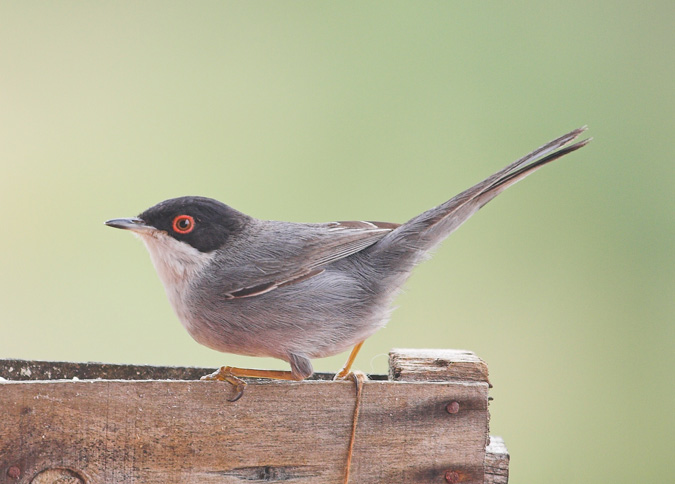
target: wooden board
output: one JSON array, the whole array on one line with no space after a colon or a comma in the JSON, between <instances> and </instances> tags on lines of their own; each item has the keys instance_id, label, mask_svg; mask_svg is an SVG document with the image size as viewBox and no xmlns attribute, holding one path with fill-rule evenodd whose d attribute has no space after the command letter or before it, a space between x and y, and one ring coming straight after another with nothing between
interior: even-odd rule
<instances>
[{"instance_id":1,"label":"wooden board","mask_svg":"<svg viewBox=\"0 0 675 484\"><path fill-rule=\"evenodd\" d=\"M89 483L242 483L247 482L342 483L355 403L355 388L352 382L313 381L297 382L250 381L242 400L229 403L233 391L227 383L186 380L44 380L20 381L7 379L0 384L0 483L32 482ZM481 484L485 482L486 445L488 437L488 383L479 381L403 382L376 380L365 383L356 434L350 482L355 483L448 483L448 476L456 482ZM0 361L0 377L30 378L61 364L13 361L9 366ZM125 370L131 379L143 373L136 366Z\"/></svg>"},{"instance_id":2,"label":"wooden board","mask_svg":"<svg viewBox=\"0 0 675 484\"><path fill-rule=\"evenodd\" d=\"M389 354L389 379L396 381L475 381L489 383L487 364L470 351L453 349L393 349Z\"/></svg>"},{"instance_id":3,"label":"wooden board","mask_svg":"<svg viewBox=\"0 0 675 484\"><path fill-rule=\"evenodd\" d=\"M510 457L504 442L501 437L490 436L490 442L486 450L485 469L485 484L507 484L508 482Z\"/></svg>"}]
</instances>

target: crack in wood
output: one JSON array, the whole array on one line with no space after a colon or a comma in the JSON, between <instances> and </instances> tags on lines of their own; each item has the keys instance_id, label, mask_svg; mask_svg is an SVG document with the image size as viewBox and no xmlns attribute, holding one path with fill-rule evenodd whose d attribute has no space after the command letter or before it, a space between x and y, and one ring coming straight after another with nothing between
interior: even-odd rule
<instances>
[{"instance_id":1,"label":"crack in wood","mask_svg":"<svg viewBox=\"0 0 675 484\"><path fill-rule=\"evenodd\" d=\"M227 471L213 472L213 474L235 477L241 480L256 482L272 482L287 481L296 479L311 478L320 476L319 468L315 466L253 466L236 468Z\"/></svg>"}]
</instances>

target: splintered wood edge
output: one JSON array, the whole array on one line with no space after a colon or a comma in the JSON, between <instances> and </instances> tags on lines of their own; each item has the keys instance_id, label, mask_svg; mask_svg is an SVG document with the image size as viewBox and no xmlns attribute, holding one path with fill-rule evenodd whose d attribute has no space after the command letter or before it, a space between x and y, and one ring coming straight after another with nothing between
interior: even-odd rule
<instances>
[{"instance_id":1,"label":"splintered wood edge","mask_svg":"<svg viewBox=\"0 0 675 484\"><path fill-rule=\"evenodd\" d=\"M486 448L485 465L485 484L507 484L509 475L509 465L510 457L502 437L490 436L490 442Z\"/></svg>"},{"instance_id":2,"label":"splintered wood edge","mask_svg":"<svg viewBox=\"0 0 675 484\"><path fill-rule=\"evenodd\" d=\"M395 381L472 381L489 383L488 370L487 364L471 351L451 349L393 349L389 354L389 379Z\"/></svg>"}]
</instances>

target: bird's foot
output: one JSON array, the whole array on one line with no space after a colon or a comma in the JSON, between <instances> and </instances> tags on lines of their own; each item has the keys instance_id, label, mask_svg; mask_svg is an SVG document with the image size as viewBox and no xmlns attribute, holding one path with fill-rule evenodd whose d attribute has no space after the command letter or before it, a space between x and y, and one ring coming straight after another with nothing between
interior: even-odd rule
<instances>
[{"instance_id":1,"label":"bird's foot","mask_svg":"<svg viewBox=\"0 0 675 484\"><path fill-rule=\"evenodd\" d=\"M235 395L232 399L227 400L231 402L234 402L240 399L243 395L246 385L247 385L245 381L239 378L232 373L232 367L227 366L223 366L211 374L205 375L200 378L201 380L212 381L222 381L230 383L234 387Z\"/></svg>"},{"instance_id":2,"label":"bird's foot","mask_svg":"<svg viewBox=\"0 0 675 484\"><path fill-rule=\"evenodd\" d=\"M356 370L343 369L334 376L333 380L335 381L346 380L350 379L354 380L357 385L361 384L365 381L368 381L368 376L363 372Z\"/></svg>"},{"instance_id":3,"label":"bird's foot","mask_svg":"<svg viewBox=\"0 0 675 484\"><path fill-rule=\"evenodd\" d=\"M343 368L335 375L334 380L343 380L347 378L352 372L350 371L356 357L362 346L364 341L359 342L361 343L356 344L350 353L349 357ZM366 378L363 380L368 380L364 373L363 376ZM358 383L356 379L354 380Z\"/></svg>"}]
</instances>

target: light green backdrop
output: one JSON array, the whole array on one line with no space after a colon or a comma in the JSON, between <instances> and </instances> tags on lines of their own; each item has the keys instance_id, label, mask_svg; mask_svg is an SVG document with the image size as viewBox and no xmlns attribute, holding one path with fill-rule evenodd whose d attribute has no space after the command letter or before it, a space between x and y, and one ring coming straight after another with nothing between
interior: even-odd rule
<instances>
[{"instance_id":1,"label":"light green backdrop","mask_svg":"<svg viewBox=\"0 0 675 484\"><path fill-rule=\"evenodd\" d=\"M512 455L512 483L664 482L672 473L675 266L674 261L674 10L672 2L141 2L1 2L0 14L0 357L212 366L226 364L285 369L283 362L218 354L193 342L174 317L142 244L128 234L103 227L107 218L134 215L162 199L187 194L212 196L257 217L298 221L365 219L400 222L444 200L552 138L583 124L590 125L591 145L534 175L495 200L445 243L412 277L389 326L367 341L355 366L367 372L386 372L386 352L393 347L469 348L489 362L493 384L491 433L503 436ZM314 361L318 371L336 371L344 356Z\"/></svg>"}]
</instances>

